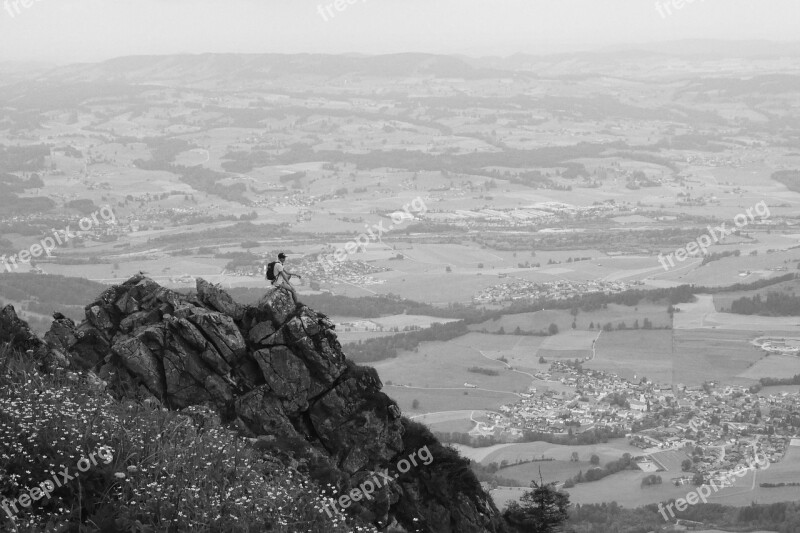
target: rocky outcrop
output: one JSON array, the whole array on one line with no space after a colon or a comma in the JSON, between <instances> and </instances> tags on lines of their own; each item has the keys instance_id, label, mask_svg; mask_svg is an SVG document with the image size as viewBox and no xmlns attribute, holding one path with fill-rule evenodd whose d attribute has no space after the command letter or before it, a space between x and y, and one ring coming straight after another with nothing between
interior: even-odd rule
<instances>
[{"instance_id":1,"label":"rocky outcrop","mask_svg":"<svg viewBox=\"0 0 800 533\"><path fill-rule=\"evenodd\" d=\"M44 342L36 338L8 307L0 317L0 338L35 352L51 366L70 365L95 372L118 395L154 398L170 410L201 404L213 405L225 419L259 442L290 443L294 453L286 455L321 481L334 482L337 498L402 459L420 442L408 431L397 404L381 392L382 384L375 369L359 367L346 359L329 318L304 306L295 306L290 295L282 289L269 288L257 306L241 306L220 288L198 279L196 292L187 296L165 288L145 277L138 276L108 289L85 308L85 320L77 325L63 316L55 320ZM396 521L410 531L430 531L435 533L501 531L497 509L462 462L456 463L428 433L427 439L444 459L437 465L437 451L433 451L434 462L383 485L368 499L356 504L349 510L380 527ZM449 464L458 464L460 489L443 481L452 473Z\"/></svg>"}]
</instances>

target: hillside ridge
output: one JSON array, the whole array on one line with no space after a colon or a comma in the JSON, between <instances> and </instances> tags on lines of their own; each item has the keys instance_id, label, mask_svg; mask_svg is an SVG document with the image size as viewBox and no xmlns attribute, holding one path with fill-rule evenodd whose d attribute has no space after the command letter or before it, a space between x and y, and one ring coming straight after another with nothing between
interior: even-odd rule
<instances>
[{"instance_id":1,"label":"hillside ridge","mask_svg":"<svg viewBox=\"0 0 800 533\"><path fill-rule=\"evenodd\" d=\"M163 407L178 410L195 405L213 405L225 422L266 446L279 444L289 451L284 458L303 469L322 486L332 486L335 499L380 474L426 445L434 457L430 464L420 464L378 488L370 498L352 503L349 512L380 528L396 523L410 531L459 532L505 531L498 510L470 470L468 462L438 442L424 427L403 418L397 404L381 391L382 384L376 370L358 366L346 358L328 317L305 306L295 306L287 292L270 287L256 306L239 305L225 291L199 278L195 292L184 296L140 274L106 290L85 308L86 318L79 324L58 314L44 340L36 338L10 305L0 312L0 338L37 358L45 371L69 367L96 374L116 397L160 402Z\"/></svg>"}]
</instances>

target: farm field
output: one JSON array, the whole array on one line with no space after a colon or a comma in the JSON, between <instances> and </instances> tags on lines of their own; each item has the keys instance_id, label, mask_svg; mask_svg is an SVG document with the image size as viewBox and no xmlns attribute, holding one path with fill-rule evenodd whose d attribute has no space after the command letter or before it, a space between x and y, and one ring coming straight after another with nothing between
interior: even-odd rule
<instances>
[{"instance_id":1,"label":"farm field","mask_svg":"<svg viewBox=\"0 0 800 533\"><path fill-rule=\"evenodd\" d=\"M726 383L746 385L752 384L755 379L748 377L747 370L763 358L765 352L749 343L756 335L747 331L700 329L693 330L683 329L674 331L674 383L681 383L687 385L698 385L710 380Z\"/></svg>"},{"instance_id":2,"label":"farm field","mask_svg":"<svg viewBox=\"0 0 800 533\"><path fill-rule=\"evenodd\" d=\"M800 290L800 280L794 280L785 282L767 287L766 288L752 291L741 291L721 293L713 295L715 309L720 312L724 312L729 309L733 301L744 297L751 298L758 294L765 298L770 292L778 292L792 294Z\"/></svg>"},{"instance_id":3,"label":"farm field","mask_svg":"<svg viewBox=\"0 0 800 533\"><path fill-rule=\"evenodd\" d=\"M515 446L517 444L510 443L493 445L488 447L476 448L455 443L449 445L457 450L461 456L476 462L483 462L483 459L497 451L506 447Z\"/></svg>"},{"instance_id":4,"label":"farm field","mask_svg":"<svg viewBox=\"0 0 800 533\"><path fill-rule=\"evenodd\" d=\"M662 473L665 479L675 477L682 475L682 462L689 457L683 450L664 450L649 455L653 459L667 471Z\"/></svg>"},{"instance_id":5,"label":"farm field","mask_svg":"<svg viewBox=\"0 0 800 533\"><path fill-rule=\"evenodd\" d=\"M596 355L594 359L585 363L584 367L614 373L629 380L645 376L649 379L659 383L672 383L673 375L672 342L672 330L639 330L637 331L623 331L603 332L596 344Z\"/></svg>"},{"instance_id":6,"label":"farm field","mask_svg":"<svg viewBox=\"0 0 800 533\"><path fill-rule=\"evenodd\" d=\"M645 318L649 319L655 328L659 328L672 325L665 306L643 305L636 307L631 307L614 304L609 304L607 309L597 310L589 312L580 311L577 316L573 317L569 310L550 310L527 313L505 315L496 321L489 321L471 326L470 329L477 331L485 329L490 332L495 333L502 327L506 333L513 333L518 326L523 332L546 330L554 322L561 332L570 332L574 318L577 330L589 330L591 325L593 331L598 329L603 325L610 322L615 328L620 322L624 322L631 328L637 319L641 326Z\"/></svg>"},{"instance_id":7,"label":"farm field","mask_svg":"<svg viewBox=\"0 0 800 533\"><path fill-rule=\"evenodd\" d=\"M745 370L740 373L737 377L747 380L757 380L764 377L779 378L784 378L793 376L800 373L800 357L777 355L771 355L761 359Z\"/></svg>"},{"instance_id":8,"label":"farm field","mask_svg":"<svg viewBox=\"0 0 800 533\"><path fill-rule=\"evenodd\" d=\"M388 272L375 273L372 277L386 282L382 284L361 287L339 283L331 286L334 292L354 297L378 294L396 294L405 298L427 303L438 304L453 302L470 303L474 295L483 289L498 284L498 277L482 275L467 275L455 273L447 274L442 266L440 274L437 270L422 271L417 273L404 271L404 261L390 261L386 265L376 262L376 266L387 266L395 270Z\"/></svg>"},{"instance_id":9,"label":"farm field","mask_svg":"<svg viewBox=\"0 0 800 533\"><path fill-rule=\"evenodd\" d=\"M641 455L642 451L638 448L629 445L626 439L613 439L607 443L583 446L568 446L552 444L544 442L517 443L506 446L485 456L480 462L485 465L494 462L499 463L504 460L511 462L543 456L569 462L572 452L578 452L580 460L588 465L588 460L593 453L601 457L601 464L618 459L625 453L629 453L633 456Z\"/></svg>"},{"instance_id":10,"label":"farm field","mask_svg":"<svg viewBox=\"0 0 800 533\"><path fill-rule=\"evenodd\" d=\"M366 319L360 318L332 316L331 318L336 325L336 333L341 343L356 342L369 339L390 336L403 332L406 327L416 326L423 329L428 328L434 323L449 323L455 321L454 319L441 318L418 315L394 315L385 317ZM345 323L359 323L358 327L354 328ZM364 327L371 328L364 331ZM399 331L393 331L395 327Z\"/></svg>"},{"instance_id":11,"label":"farm field","mask_svg":"<svg viewBox=\"0 0 800 533\"><path fill-rule=\"evenodd\" d=\"M572 361L576 359L581 360L589 358L592 354L591 350L555 350L539 349L538 356L542 357L547 361L547 365L542 365L546 368L552 360L565 360Z\"/></svg>"},{"instance_id":12,"label":"farm field","mask_svg":"<svg viewBox=\"0 0 800 533\"><path fill-rule=\"evenodd\" d=\"M659 272L650 276L651 278L678 281L683 284L692 284L710 287L726 286L738 283L750 283L785 273L769 270L774 268L791 267L800 259L800 249L789 250L788 248L797 244L797 240L780 234L770 235L763 231L757 230L751 233L757 241L736 243L729 238L728 245L711 246L710 252L718 253L723 251L740 250L742 256L724 258L702 266L700 259L688 260L683 263L676 263L676 267L665 272L661 267ZM759 254L753 257L748 254L756 250ZM779 251L767 254L770 249ZM675 250L664 250L665 253L671 253Z\"/></svg>"},{"instance_id":13,"label":"farm field","mask_svg":"<svg viewBox=\"0 0 800 533\"><path fill-rule=\"evenodd\" d=\"M782 393L795 394L800 393L800 385L780 385L776 386L761 387L763 388L757 393L761 396L777 395Z\"/></svg>"},{"instance_id":14,"label":"farm field","mask_svg":"<svg viewBox=\"0 0 800 533\"><path fill-rule=\"evenodd\" d=\"M508 364L518 371L531 373L536 369L546 369L548 366L538 364L538 354L539 346L545 341L545 337L504 335L495 335L472 332L445 343L464 349L472 350L477 353L481 353L490 360L497 360L502 357L508 360ZM502 362L496 361L505 368Z\"/></svg>"},{"instance_id":15,"label":"farm field","mask_svg":"<svg viewBox=\"0 0 800 533\"><path fill-rule=\"evenodd\" d=\"M384 382L390 381L395 385L404 385L422 388L464 388L464 383L468 382L484 389L513 392L526 391L532 380L531 377L515 373L507 369L504 364L490 357L483 357L478 349L454 339L448 342L431 342L421 343L416 352L400 352L397 358L371 363L378 372ZM496 377L468 371L472 366L499 372Z\"/></svg>"},{"instance_id":16,"label":"farm field","mask_svg":"<svg viewBox=\"0 0 800 533\"><path fill-rule=\"evenodd\" d=\"M492 392L476 389L461 388L445 389L410 388L392 385L384 385L383 392L397 402L404 414L422 414L428 412L438 412L456 409L498 410L502 405L518 401L518 396L512 393L498 392ZM420 407L416 410L412 409L414 400L418 400Z\"/></svg>"},{"instance_id":17,"label":"farm field","mask_svg":"<svg viewBox=\"0 0 800 533\"><path fill-rule=\"evenodd\" d=\"M757 331L767 331L786 330L800 325L800 317L770 317L752 316L718 312L715 306L714 295L702 294L697 296L697 301L692 303L678 304L680 311L674 314L675 324L675 329L699 329L703 328Z\"/></svg>"},{"instance_id":18,"label":"farm field","mask_svg":"<svg viewBox=\"0 0 800 533\"><path fill-rule=\"evenodd\" d=\"M599 331L581 331L569 329L554 336L546 337L540 348L553 351L564 350L568 351L577 350L585 350L590 351L594 341L601 335Z\"/></svg>"},{"instance_id":19,"label":"farm field","mask_svg":"<svg viewBox=\"0 0 800 533\"><path fill-rule=\"evenodd\" d=\"M369 339L393 336L398 333L391 331L348 331L345 329L337 326L336 332L338 340L343 344L364 341Z\"/></svg>"},{"instance_id":20,"label":"farm field","mask_svg":"<svg viewBox=\"0 0 800 533\"><path fill-rule=\"evenodd\" d=\"M553 461L546 461L527 463L500 469L497 473L498 476L515 480L524 486L529 486L532 480L539 480L539 471L546 482L557 482L561 483L575 476L581 471L586 471L592 467L588 461L574 462L567 460L557 460Z\"/></svg>"},{"instance_id":21,"label":"farm field","mask_svg":"<svg viewBox=\"0 0 800 533\"><path fill-rule=\"evenodd\" d=\"M430 431L441 432L456 432L467 433L476 426L472 419L481 421L486 411L478 410L463 411L437 412L418 415L410 417L415 421L422 423L429 427Z\"/></svg>"},{"instance_id":22,"label":"farm field","mask_svg":"<svg viewBox=\"0 0 800 533\"><path fill-rule=\"evenodd\" d=\"M605 478L597 482L580 484L567 490L572 503L587 504L601 503L615 501L622 506L630 508L667 501L671 499L684 498L696 487L686 486L678 487L668 481L664 472L656 474L662 476L663 484L641 488L641 480L648 475L644 472L624 471ZM747 506L754 502L763 504L797 500L800 495L800 488L796 487L769 489L758 487L762 479L763 472L749 472L744 478L734 478L736 482L734 486L721 489L709 497L709 502L739 507ZM492 491L491 495L498 506L503 507L513 500L517 500L527 488L521 490L511 487L503 487Z\"/></svg>"},{"instance_id":23,"label":"farm field","mask_svg":"<svg viewBox=\"0 0 800 533\"><path fill-rule=\"evenodd\" d=\"M759 472L759 483L800 483L800 446L793 445L788 447L788 451L782 460L778 463L770 464L768 468ZM799 495L800 495L800 487L796 487ZM769 489L773 491L779 489Z\"/></svg>"}]
</instances>

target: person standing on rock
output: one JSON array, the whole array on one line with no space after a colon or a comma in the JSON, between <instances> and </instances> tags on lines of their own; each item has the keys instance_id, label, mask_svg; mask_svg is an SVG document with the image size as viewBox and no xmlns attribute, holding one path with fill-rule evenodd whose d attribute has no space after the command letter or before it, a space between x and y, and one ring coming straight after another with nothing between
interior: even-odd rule
<instances>
[{"instance_id":1,"label":"person standing on rock","mask_svg":"<svg viewBox=\"0 0 800 533\"><path fill-rule=\"evenodd\" d=\"M267 271L266 275L268 280L272 282L272 286L286 289L292 296L295 305L299 305L296 292L290 281L292 276L302 279L302 276L289 272L284 266L286 256L283 252L278 255L278 261L270 263L267 267Z\"/></svg>"}]
</instances>

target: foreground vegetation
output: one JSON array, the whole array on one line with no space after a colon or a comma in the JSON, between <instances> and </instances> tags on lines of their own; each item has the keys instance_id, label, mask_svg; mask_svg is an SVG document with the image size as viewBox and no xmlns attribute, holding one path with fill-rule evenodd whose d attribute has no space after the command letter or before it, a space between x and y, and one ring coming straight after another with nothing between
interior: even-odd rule
<instances>
[{"instance_id":1,"label":"foreground vegetation","mask_svg":"<svg viewBox=\"0 0 800 533\"><path fill-rule=\"evenodd\" d=\"M706 527L734 532L773 531L780 533L793 533L800 530L800 502L787 502L738 508L714 504L700 504L688 507L686 511L676 513L677 517L684 520L701 523ZM646 533L663 530L668 524L660 513L657 505L650 505L634 509L626 509L613 502L604 504L575 505L571 511L566 531L573 533Z\"/></svg>"},{"instance_id":2,"label":"foreground vegetation","mask_svg":"<svg viewBox=\"0 0 800 533\"><path fill-rule=\"evenodd\" d=\"M0 530L21 532L47 531L160 532L197 531L234 532L258 531L327 533L366 532L374 529L325 515L319 488L299 471L283 466L275 457L259 452L256 446L220 425L216 415L202 408L171 412L134 402L117 402L103 392L104 384L92 376L65 373L47 376L36 371L34 360L4 348L0 352L0 503L13 501L57 475L67 467L74 477L79 461L105 446L111 453L110 463L100 462L53 491L50 498L41 497L26 508L19 504L13 520L6 511L0 514Z\"/></svg>"}]
</instances>

